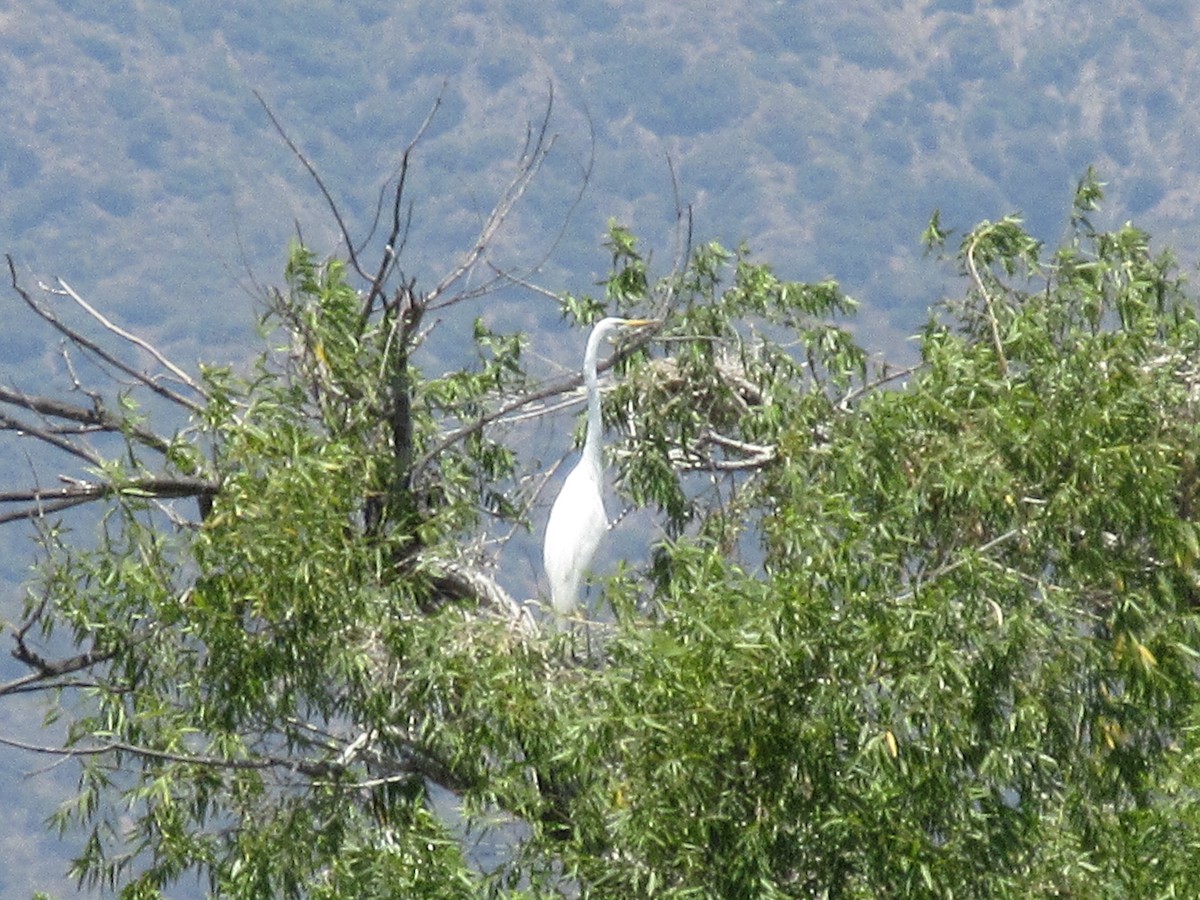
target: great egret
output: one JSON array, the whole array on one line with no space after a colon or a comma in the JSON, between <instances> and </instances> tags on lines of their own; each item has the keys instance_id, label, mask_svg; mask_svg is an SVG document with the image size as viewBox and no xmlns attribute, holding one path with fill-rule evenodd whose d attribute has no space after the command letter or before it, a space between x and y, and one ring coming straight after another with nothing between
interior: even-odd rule
<instances>
[{"instance_id":1,"label":"great egret","mask_svg":"<svg viewBox=\"0 0 1200 900\"><path fill-rule=\"evenodd\" d=\"M608 518L603 499L603 467L601 455L602 426L600 394L597 381L597 357L601 343L617 334L656 323L656 320L607 317L596 323L587 342L583 365L583 376L587 394L587 427L581 458L567 477L552 507L546 531L543 550L544 567L550 584L552 607L559 617L570 615L578 606L581 581L608 527Z\"/></svg>"}]
</instances>

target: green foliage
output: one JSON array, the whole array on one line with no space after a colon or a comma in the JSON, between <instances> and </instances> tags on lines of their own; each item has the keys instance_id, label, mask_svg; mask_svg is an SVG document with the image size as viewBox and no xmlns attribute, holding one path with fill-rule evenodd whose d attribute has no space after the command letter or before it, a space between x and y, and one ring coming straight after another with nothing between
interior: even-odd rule
<instances>
[{"instance_id":1,"label":"green foliage","mask_svg":"<svg viewBox=\"0 0 1200 900\"><path fill-rule=\"evenodd\" d=\"M619 783L628 807L616 857L629 865L590 873L602 884L621 883L630 894L701 885L714 895L947 896L1158 895L1193 881L1200 826L1194 813L1197 628L1197 541L1194 515L1198 331L1193 306L1166 258L1151 255L1145 235L1129 227L1108 235L1079 229L1049 261L1014 218L981 225L964 238L958 259L973 288L948 322L930 324L923 342L924 363L902 391L870 393L850 410L826 405L820 429L803 413L789 420L777 438L786 456L764 473L766 581L727 565L719 548L701 542L670 545L658 586L662 625L624 633L614 657L628 665L633 694L609 705L631 711ZM1078 220L1098 196L1092 179L1081 185ZM1032 291L1027 280L1045 270L1046 282Z\"/></svg>"},{"instance_id":2,"label":"green foliage","mask_svg":"<svg viewBox=\"0 0 1200 900\"><path fill-rule=\"evenodd\" d=\"M789 413L753 433L782 453L730 506L760 510L766 573L757 577L729 560L730 544L708 529L662 546L655 572L654 620L636 615L638 582L614 583L609 598L621 614L605 668L555 698L570 727L555 763L578 774L575 827L591 823L566 852L569 870L601 896L937 896L1162 895L1195 881L1200 822L1195 815L1197 604L1195 357L1200 341L1193 305L1166 257L1154 256L1142 232L1093 233L1084 216L1100 197L1091 174L1080 186L1075 232L1049 259L1013 218L983 224L963 238L958 259L971 290L925 331L922 365L900 391L850 389L854 404L835 402L863 375L860 357L831 353L812 371L795 365L771 372L772 400ZM672 330L711 338L672 346L670 366L695 365L677 384L664 381L661 360L648 361L649 378L622 386L652 410L636 419L627 464L660 488L669 471L651 465L705 427L745 436L748 420L699 401L701 386L730 384L711 360L750 315L789 325L785 292L765 268L738 261L730 290L717 287L732 254L711 245L698 251ZM836 310L836 293L797 287L805 315Z\"/></svg>"},{"instance_id":3,"label":"green foliage","mask_svg":"<svg viewBox=\"0 0 1200 900\"><path fill-rule=\"evenodd\" d=\"M621 424L638 439L621 451L622 473L636 502L654 505L666 514L667 531L676 535L701 512L685 485L686 473L715 465L738 467L741 455L777 442L788 411L825 405L864 370L865 357L846 331L828 322L828 318L849 313L855 306L832 282L805 284L781 281L768 266L752 261L747 247L731 252L715 242L697 248L684 272L668 277L650 291L643 275L633 283L639 294L625 288L629 283L627 257L614 255L614 279L620 282L627 309L654 314L653 299L662 295L680 298L668 318L664 333L670 356L632 368L615 392L613 406L625 411ZM790 337L787 346L778 338L782 333Z\"/></svg>"},{"instance_id":4,"label":"green foliage","mask_svg":"<svg viewBox=\"0 0 1200 900\"><path fill-rule=\"evenodd\" d=\"M523 340L475 322L469 363L436 379L421 371L416 294L366 306L347 265L295 247L267 324L286 339L245 377L205 369L206 405L165 454L172 469L221 485L201 523L169 528L124 456L103 468L114 490L94 548L81 550L48 528L44 566L28 606L42 630L97 656L86 695L54 709L84 757L79 792L57 823L86 831L75 872L84 884L152 898L197 871L219 896L930 896L1166 896L1200 881L1198 617L1200 324L1174 264L1132 226L1101 233L1088 221L1102 194L1092 171L1080 183L1066 241L1049 252L1010 216L964 234L953 257L965 287L923 330L920 364L905 372L871 367L841 321L855 306L833 283L789 283L745 249L699 243L681 270L657 277L632 233L613 222L603 299L566 299L563 312L588 322L604 311L663 319L655 340L618 351L617 384L604 400L622 492L660 511L664 532L645 571L627 567L605 589L615 620L591 626L595 657L581 661L569 634L531 634L482 595L446 592L469 541L490 524L522 523L527 454L490 425L528 391ZM482 867L430 799L435 784L458 797L469 829L512 821L510 854ZM949 239L935 215L924 240L934 250Z\"/></svg>"}]
</instances>

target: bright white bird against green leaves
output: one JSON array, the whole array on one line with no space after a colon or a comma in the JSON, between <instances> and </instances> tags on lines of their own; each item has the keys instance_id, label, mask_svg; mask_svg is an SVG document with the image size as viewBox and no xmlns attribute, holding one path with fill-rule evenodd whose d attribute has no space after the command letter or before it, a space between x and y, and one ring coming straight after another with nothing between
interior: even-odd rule
<instances>
[{"instance_id":1,"label":"bright white bird against green leaves","mask_svg":"<svg viewBox=\"0 0 1200 900\"><path fill-rule=\"evenodd\" d=\"M602 427L600 395L597 378L597 356L603 342L629 330L656 324L656 320L607 317L596 324L587 342L583 365L583 375L587 396L587 427L581 459L567 477L551 510L543 546L543 562L550 586L552 606L558 617L570 615L578 607L581 582L609 525L603 497Z\"/></svg>"}]
</instances>

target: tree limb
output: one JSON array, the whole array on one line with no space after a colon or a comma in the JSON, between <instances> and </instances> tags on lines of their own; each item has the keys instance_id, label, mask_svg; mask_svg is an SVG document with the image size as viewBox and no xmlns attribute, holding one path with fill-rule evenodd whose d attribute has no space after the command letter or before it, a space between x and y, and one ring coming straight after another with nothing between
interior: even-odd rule
<instances>
[{"instance_id":1,"label":"tree limb","mask_svg":"<svg viewBox=\"0 0 1200 900\"><path fill-rule=\"evenodd\" d=\"M441 299L453 286L473 270L516 205L529 187L554 144L554 138L549 132L554 98L552 84L544 115L537 129L529 128L518 164L518 170L485 221L472 247L459 262L426 296L427 309L433 310L445 308L467 299L487 293L495 282L495 278L476 288L458 292L445 300Z\"/></svg>"},{"instance_id":2,"label":"tree limb","mask_svg":"<svg viewBox=\"0 0 1200 900\"><path fill-rule=\"evenodd\" d=\"M206 394L202 387L184 371L172 362L148 341L117 326L88 303L62 278L57 278L61 291L43 288L52 293L69 297L86 312L106 329L150 354L153 358L183 384L204 398Z\"/></svg>"},{"instance_id":3,"label":"tree limb","mask_svg":"<svg viewBox=\"0 0 1200 900\"><path fill-rule=\"evenodd\" d=\"M141 444L162 453L169 449L170 442L152 431L133 424L98 405L89 408L73 404L54 398L38 395L31 395L19 390L0 385L0 403L5 403L34 412L46 417L66 420L88 427L111 433L129 434Z\"/></svg>"},{"instance_id":4,"label":"tree limb","mask_svg":"<svg viewBox=\"0 0 1200 900\"><path fill-rule=\"evenodd\" d=\"M115 495L155 499L212 498L219 493L221 486L219 481L180 475L176 476L148 476L120 482L92 482L73 479L66 487L47 489L38 488L0 493L0 503L28 503L33 505L14 511L0 514L0 524L18 520L39 518L85 503Z\"/></svg>"},{"instance_id":5,"label":"tree limb","mask_svg":"<svg viewBox=\"0 0 1200 900\"><path fill-rule=\"evenodd\" d=\"M194 413L199 413L202 408L200 404L164 386L147 374L136 369L65 323L53 312L38 302L20 285L15 269L15 263L10 255L6 255L12 287L31 310L67 339L72 344L92 354L162 397Z\"/></svg>"},{"instance_id":6,"label":"tree limb","mask_svg":"<svg viewBox=\"0 0 1200 900\"><path fill-rule=\"evenodd\" d=\"M102 463L102 458L91 450L67 439L49 428L44 428L21 421L5 413L0 412L0 430L11 431L23 436L28 436L61 450L67 454L75 456L92 465L99 467Z\"/></svg>"}]
</instances>

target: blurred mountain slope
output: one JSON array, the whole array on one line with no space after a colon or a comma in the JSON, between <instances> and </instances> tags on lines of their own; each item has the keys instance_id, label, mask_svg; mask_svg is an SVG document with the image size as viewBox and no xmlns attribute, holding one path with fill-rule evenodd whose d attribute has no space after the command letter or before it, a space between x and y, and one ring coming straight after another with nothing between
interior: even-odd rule
<instances>
[{"instance_id":1,"label":"blurred mountain slope","mask_svg":"<svg viewBox=\"0 0 1200 900\"><path fill-rule=\"evenodd\" d=\"M412 270L430 276L463 244L511 167L527 122L538 118L553 85L560 151L506 237L515 254L532 258L551 244L591 153L588 128L595 129L595 165L584 203L557 248L547 280L575 287L601 259L595 247L605 219L613 215L664 244L675 211L667 157L679 173L681 198L695 205L698 234L749 244L795 278L833 276L902 329L917 323L933 299L916 239L934 206L955 226L1019 210L1040 235L1053 240L1074 179L1091 162L1114 184L1112 215L1137 219L1187 256L1195 250L1196 110L1186 99L1196 78L1196 53L1188 40L1196 5L1170 2L1074 7L1043 2L862 4L835 10L814 3L678 4L665 2L520 4L270 2L233 7L152 0L103 4L33 0L0 20L4 46L0 128L0 239L25 267L63 275L134 325L152 323L170 342L202 339L210 349L246 328L248 299L235 285L251 270L260 279L276 278L283 247L298 223L313 242L331 247L336 237L311 183L272 130L252 91L257 88L319 170L356 227L365 228L379 187L437 96L443 104L417 157L411 196L417 201Z\"/></svg>"}]
</instances>

